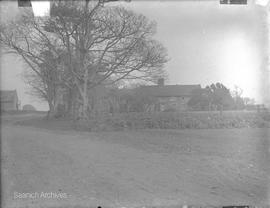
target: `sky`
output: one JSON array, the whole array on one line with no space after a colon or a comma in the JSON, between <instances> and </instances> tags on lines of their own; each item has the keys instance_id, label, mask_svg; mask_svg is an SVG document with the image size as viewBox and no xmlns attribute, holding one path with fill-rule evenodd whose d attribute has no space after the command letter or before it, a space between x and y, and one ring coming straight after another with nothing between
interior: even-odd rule
<instances>
[{"instance_id":1,"label":"sky","mask_svg":"<svg viewBox=\"0 0 270 208\"><path fill-rule=\"evenodd\" d=\"M199 84L203 87L212 83L221 82L226 86L233 90L235 85L243 89L243 96L247 96L253 98L259 103L264 102L267 95L269 72L267 68L263 63L263 56L268 52L266 31L263 26L266 21L263 7L254 4L251 0L248 5L220 5L218 1L194 1L150 1L134 0L129 3L123 2L119 4L136 12L144 15L157 23L157 32L154 37L162 43L167 49L169 57L169 61L164 68L169 75L166 84ZM36 99L26 95L27 87L21 79L20 73L24 70L20 59L5 55L1 57L1 89L17 89L19 96L23 105L30 103L40 110L45 110L48 108L46 103L39 103ZM42 13L42 8L46 8L46 3L40 7L37 5L33 5L34 9L38 13ZM5 11L15 11L17 5L9 5Z\"/></svg>"}]
</instances>

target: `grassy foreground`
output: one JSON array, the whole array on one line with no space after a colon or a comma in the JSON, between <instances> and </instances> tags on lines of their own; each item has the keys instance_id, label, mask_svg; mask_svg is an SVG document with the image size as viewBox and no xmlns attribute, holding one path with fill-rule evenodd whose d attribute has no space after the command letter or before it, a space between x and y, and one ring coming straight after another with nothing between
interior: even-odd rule
<instances>
[{"instance_id":1,"label":"grassy foreground","mask_svg":"<svg viewBox=\"0 0 270 208\"><path fill-rule=\"evenodd\" d=\"M195 205L214 206L235 204L242 205L246 204L260 206L269 204L269 159L269 129L245 129L220 129L152 130L105 132L87 132L50 130L16 125L4 125L1 133L3 153L2 158L3 198L7 208L27 207L96 207L100 205L104 207L132 207L177 206L186 204ZM36 198L32 199L13 199L14 192L46 192L67 193L67 198L61 200Z\"/></svg>"}]
</instances>

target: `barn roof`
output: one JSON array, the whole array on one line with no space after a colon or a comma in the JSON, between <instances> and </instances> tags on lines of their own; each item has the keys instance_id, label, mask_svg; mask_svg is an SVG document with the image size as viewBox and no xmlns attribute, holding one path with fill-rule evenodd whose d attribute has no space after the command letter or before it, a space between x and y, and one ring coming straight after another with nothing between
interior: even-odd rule
<instances>
[{"instance_id":1,"label":"barn roof","mask_svg":"<svg viewBox=\"0 0 270 208\"><path fill-rule=\"evenodd\" d=\"M17 92L16 90L0 90L0 98L1 102L10 102L15 100L13 99L18 99Z\"/></svg>"},{"instance_id":2,"label":"barn roof","mask_svg":"<svg viewBox=\"0 0 270 208\"><path fill-rule=\"evenodd\" d=\"M191 96L192 91L196 89L200 89L202 87L199 85L153 85L151 86L144 86L140 87L140 91L145 94L157 97L176 97Z\"/></svg>"}]
</instances>

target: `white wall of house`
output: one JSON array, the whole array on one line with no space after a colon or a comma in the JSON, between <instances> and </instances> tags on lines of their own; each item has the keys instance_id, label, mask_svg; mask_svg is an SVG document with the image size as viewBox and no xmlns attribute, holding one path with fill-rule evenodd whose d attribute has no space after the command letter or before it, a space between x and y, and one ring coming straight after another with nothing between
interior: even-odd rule
<instances>
[{"instance_id":1,"label":"white wall of house","mask_svg":"<svg viewBox=\"0 0 270 208\"><path fill-rule=\"evenodd\" d=\"M184 96L180 96L182 97L161 97L158 99L160 104L160 110L163 111L169 109L175 109L177 111L184 111L188 109L188 108L187 104L190 98L191 97Z\"/></svg>"}]
</instances>

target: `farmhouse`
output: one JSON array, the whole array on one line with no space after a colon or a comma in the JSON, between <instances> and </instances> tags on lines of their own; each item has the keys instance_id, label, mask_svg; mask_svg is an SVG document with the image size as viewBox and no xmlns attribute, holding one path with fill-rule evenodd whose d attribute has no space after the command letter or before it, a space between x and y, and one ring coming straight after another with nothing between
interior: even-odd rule
<instances>
[{"instance_id":1,"label":"farmhouse","mask_svg":"<svg viewBox=\"0 0 270 208\"><path fill-rule=\"evenodd\" d=\"M2 90L0 91L0 95L1 107L0 105L1 111L7 111L18 110L19 104L18 100L17 91L15 90Z\"/></svg>"},{"instance_id":2,"label":"farmhouse","mask_svg":"<svg viewBox=\"0 0 270 208\"><path fill-rule=\"evenodd\" d=\"M157 102L155 106L155 110L158 111L167 111L171 110L178 111L183 111L188 110L188 108L187 104L191 97L192 93L192 91L196 89L200 89L202 87L199 85L164 85L164 79L159 79L158 81L158 85L144 86L140 87L140 90L143 94L157 98Z\"/></svg>"},{"instance_id":3,"label":"farmhouse","mask_svg":"<svg viewBox=\"0 0 270 208\"><path fill-rule=\"evenodd\" d=\"M102 113L141 112L175 111L185 111L189 109L187 104L190 99L192 95L192 91L196 89L200 89L202 87L199 85L164 85L164 79L159 79L157 85L150 85L137 87L132 89L128 88L116 89L107 88L104 86L99 86L89 91L89 110L93 113L99 114ZM65 92L59 92L61 93L57 96L59 101L57 105L62 105L65 112L67 109L68 103L68 99L64 99ZM78 105L78 111L81 112L82 111L82 107Z\"/></svg>"}]
</instances>

